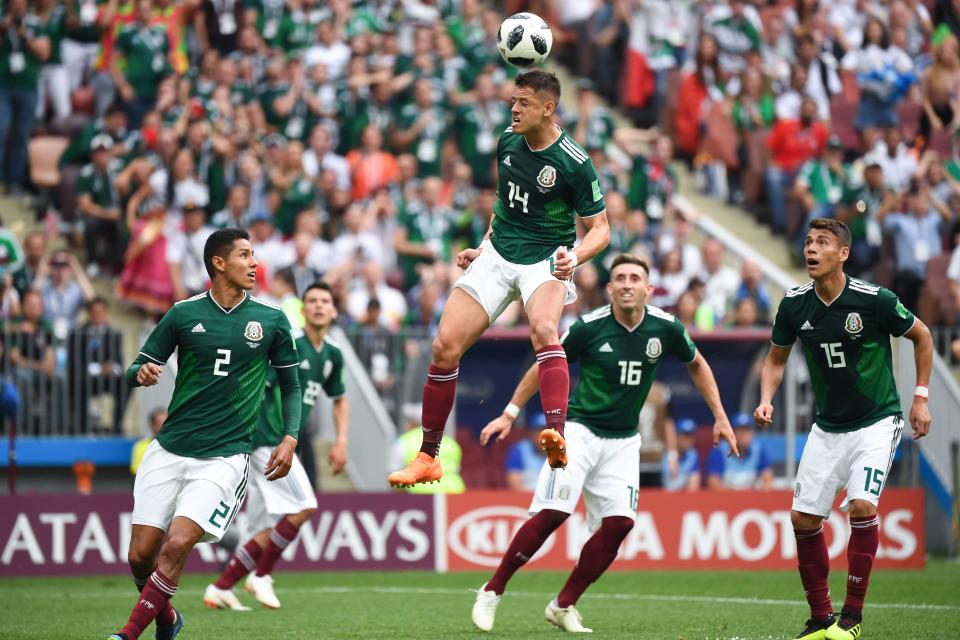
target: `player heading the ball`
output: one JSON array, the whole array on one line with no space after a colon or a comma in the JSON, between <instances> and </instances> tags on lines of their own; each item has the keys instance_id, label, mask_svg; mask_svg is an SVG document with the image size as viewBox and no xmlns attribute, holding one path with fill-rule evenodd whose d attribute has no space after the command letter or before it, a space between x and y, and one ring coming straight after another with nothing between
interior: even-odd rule
<instances>
[{"instance_id":1,"label":"player heading the ball","mask_svg":"<svg viewBox=\"0 0 960 640\"><path fill-rule=\"evenodd\" d=\"M555 74L534 69L517 77L512 97L511 124L500 137L496 156L498 167L497 199L491 224L479 248L462 250L457 257L458 266L465 269L446 303L432 348L432 360L424 387L422 416L423 442L418 456L404 469L388 476L390 486L409 487L418 483L438 481L442 474L438 453L443 430L453 405L460 358L510 303L520 297L527 313L537 358L540 394L547 423L539 441L553 467L565 466L566 448L562 433L566 417L569 377L565 353L559 342L558 326L563 307L577 299L572 277L576 266L592 258L609 244L609 227L597 173L588 155L555 121L561 86ZM588 231L574 249L578 216Z\"/></svg>"}]
</instances>

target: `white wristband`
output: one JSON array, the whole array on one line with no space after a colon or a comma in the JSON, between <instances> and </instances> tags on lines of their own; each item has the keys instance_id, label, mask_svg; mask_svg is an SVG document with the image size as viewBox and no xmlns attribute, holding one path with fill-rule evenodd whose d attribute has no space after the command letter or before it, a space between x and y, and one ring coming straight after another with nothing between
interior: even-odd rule
<instances>
[{"instance_id":1,"label":"white wristband","mask_svg":"<svg viewBox=\"0 0 960 640\"><path fill-rule=\"evenodd\" d=\"M574 250L569 250L569 254L572 260L574 269L578 266L579 262L579 260L577 255Z\"/></svg>"},{"instance_id":2,"label":"white wristband","mask_svg":"<svg viewBox=\"0 0 960 640\"><path fill-rule=\"evenodd\" d=\"M504 408L503 413L508 415L511 419L515 419L518 415L520 410L519 406L511 402Z\"/></svg>"},{"instance_id":3,"label":"white wristband","mask_svg":"<svg viewBox=\"0 0 960 640\"><path fill-rule=\"evenodd\" d=\"M928 386L924 385L917 385L915 391L915 397L919 397L925 399L929 399L929 391Z\"/></svg>"}]
</instances>

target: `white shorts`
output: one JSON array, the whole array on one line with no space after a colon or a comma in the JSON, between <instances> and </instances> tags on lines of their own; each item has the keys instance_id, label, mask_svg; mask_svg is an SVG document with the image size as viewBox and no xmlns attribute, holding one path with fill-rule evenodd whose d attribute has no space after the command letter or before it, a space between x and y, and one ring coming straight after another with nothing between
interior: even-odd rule
<instances>
[{"instance_id":1,"label":"white shorts","mask_svg":"<svg viewBox=\"0 0 960 640\"><path fill-rule=\"evenodd\" d=\"M175 517L187 517L206 532L200 542L218 542L223 536L242 505L247 485L248 455L240 454L225 457L197 458L179 456L169 452L154 440L148 447L135 478L132 523L136 525L147 525L166 531Z\"/></svg>"},{"instance_id":2,"label":"white shorts","mask_svg":"<svg viewBox=\"0 0 960 640\"><path fill-rule=\"evenodd\" d=\"M306 509L316 509L318 505L315 492L300 460L295 455L290 472L283 478L270 482L263 473L274 447L257 447L251 455L250 468L251 479L247 507L247 525L251 533L273 528L282 517L300 512Z\"/></svg>"},{"instance_id":3,"label":"white shorts","mask_svg":"<svg viewBox=\"0 0 960 640\"><path fill-rule=\"evenodd\" d=\"M587 513L587 523L591 531L598 529L603 518L620 515L635 520L638 497L640 434L620 439L598 437L581 423L567 422L564 433L568 454L568 463L566 469L552 469L545 461L540 473L536 490L529 509L531 515L545 509L574 513L582 491Z\"/></svg>"},{"instance_id":4,"label":"white shorts","mask_svg":"<svg viewBox=\"0 0 960 640\"><path fill-rule=\"evenodd\" d=\"M511 302L520 297L525 305L539 286L546 282L563 282L566 289L565 305L570 304L577 299L576 289L572 279L560 281L551 274L556 252L548 258L530 265L521 265L512 263L503 258L495 249L489 240L485 240L481 245L482 252L469 266L453 285L465 291L480 303L492 324Z\"/></svg>"},{"instance_id":5,"label":"white shorts","mask_svg":"<svg viewBox=\"0 0 960 640\"><path fill-rule=\"evenodd\" d=\"M838 491L843 488L847 491L840 508L845 511L850 500L858 499L865 500L876 506L890 470L903 427L903 419L899 416L889 416L872 425L854 431L838 433L828 432L814 424L803 451L798 471L792 510L828 518Z\"/></svg>"}]
</instances>

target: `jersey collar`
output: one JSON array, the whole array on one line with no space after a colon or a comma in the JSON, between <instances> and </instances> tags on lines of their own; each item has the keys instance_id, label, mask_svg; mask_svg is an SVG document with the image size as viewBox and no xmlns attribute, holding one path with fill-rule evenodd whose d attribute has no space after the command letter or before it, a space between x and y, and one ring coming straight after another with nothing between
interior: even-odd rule
<instances>
[{"instance_id":1,"label":"jersey collar","mask_svg":"<svg viewBox=\"0 0 960 640\"><path fill-rule=\"evenodd\" d=\"M538 154L544 153L559 143L565 137L566 133L564 129L558 125L555 124L556 128L560 130L560 135L551 144L546 147L542 149L537 150L533 150L529 145L529 144L524 136L524 141L528 149L531 153Z\"/></svg>"},{"instance_id":2,"label":"jersey collar","mask_svg":"<svg viewBox=\"0 0 960 640\"><path fill-rule=\"evenodd\" d=\"M646 305L644 305L640 319L635 326L629 327L621 322L616 316L614 312L611 303L611 315L616 323L628 332L632 333L642 325L647 315L646 310Z\"/></svg>"},{"instance_id":3,"label":"jersey collar","mask_svg":"<svg viewBox=\"0 0 960 640\"><path fill-rule=\"evenodd\" d=\"M243 294L243 299L237 304L229 310L224 308L216 301L212 295L212 292L208 289L207 294L208 298L219 310L228 315L237 309L245 303L249 299L249 295L245 290Z\"/></svg>"},{"instance_id":4,"label":"jersey collar","mask_svg":"<svg viewBox=\"0 0 960 640\"><path fill-rule=\"evenodd\" d=\"M849 284L850 279L848 275L844 274L845 279L843 288L841 290L834 299L828 302L824 301L817 290L816 283L814 283L813 289L816 296L825 307L830 307L843 293L847 288Z\"/></svg>"}]
</instances>

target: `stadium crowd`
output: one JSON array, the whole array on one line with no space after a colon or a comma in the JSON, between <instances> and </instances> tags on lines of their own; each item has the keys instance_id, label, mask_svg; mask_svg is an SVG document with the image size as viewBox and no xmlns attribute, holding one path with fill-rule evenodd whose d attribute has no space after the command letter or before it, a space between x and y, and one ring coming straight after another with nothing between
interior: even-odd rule
<instances>
[{"instance_id":1,"label":"stadium crowd","mask_svg":"<svg viewBox=\"0 0 960 640\"><path fill-rule=\"evenodd\" d=\"M960 203L960 57L960 8L950 0L799 0L795 3L547 0L500 2L495 9L477 0L134 0L6 0L0 15L0 151L0 179L12 196L27 188L30 135L66 136L70 143L56 161L62 178L52 197L71 251L51 252L43 231L25 237L21 256L9 245L0 308L9 344L3 361L19 358L34 376L56 379L80 355L65 348L85 305L95 326L99 304L88 280L108 277L118 296L154 320L175 302L205 289L202 244L217 227L239 226L250 230L260 264L257 294L277 302L298 321L298 293L319 277L333 285L342 323L382 392L394 387L398 372L391 344L434 330L456 270L451 261L461 247L478 245L493 212L496 140L509 121L510 78L516 73L496 52L496 31L504 15L528 8L554 25L556 58L580 79L559 119L592 156L605 191L612 240L604 255L576 270L579 299L564 315L564 325L603 302L610 260L624 250L648 257L656 289L652 303L675 312L688 327L702 331L770 325L771 300L756 263L731 268L718 241L694 242L694 224L675 206L677 158L689 164L703 190L746 208L797 249L806 218L824 216L847 220L855 235L852 272L890 286L930 324L953 324L960 295L960 250L955 251ZM515 303L497 322L507 327L524 323L522 307ZM623 110L637 127L614 126L615 114L604 103ZM98 385L115 369L85 366Z\"/></svg>"}]
</instances>

